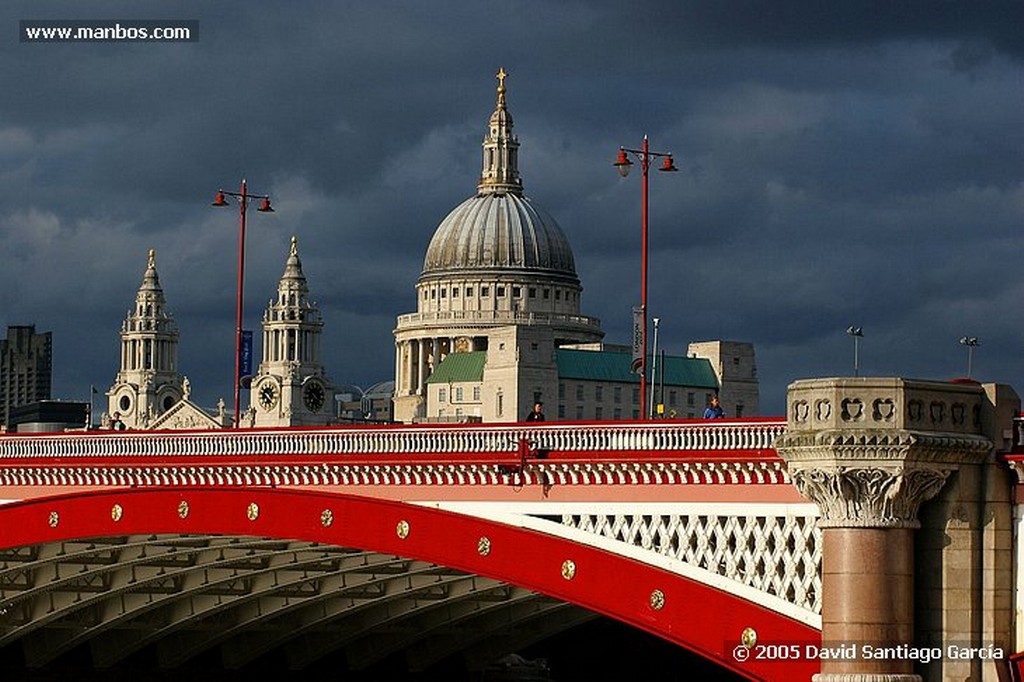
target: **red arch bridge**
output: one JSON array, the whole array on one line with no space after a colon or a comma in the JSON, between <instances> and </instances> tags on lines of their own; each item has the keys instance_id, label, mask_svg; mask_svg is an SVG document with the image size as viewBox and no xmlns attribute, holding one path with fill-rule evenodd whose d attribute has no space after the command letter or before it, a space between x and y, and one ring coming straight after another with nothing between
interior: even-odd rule
<instances>
[{"instance_id":1,"label":"red arch bridge","mask_svg":"<svg viewBox=\"0 0 1024 682\"><path fill-rule=\"evenodd\" d=\"M2 435L0 450L0 648L21 646L27 667L46 666L85 644L96 668L112 667L145 647L153 647L163 668L182 666L195 656L218 649L226 668L240 668L273 651L285 655L291 668L301 669L342 648L351 669L366 668L400 651L411 670L424 669L460 651L470 668L493 659L500 644L511 651L602 614L663 638L750 679L809 679L818 666L805 658L785 664L736 658L744 631L765 643L821 642L821 544L816 507L799 497L771 443L786 425L779 419L745 421L362 427L315 429Z\"/></svg>"}]
</instances>

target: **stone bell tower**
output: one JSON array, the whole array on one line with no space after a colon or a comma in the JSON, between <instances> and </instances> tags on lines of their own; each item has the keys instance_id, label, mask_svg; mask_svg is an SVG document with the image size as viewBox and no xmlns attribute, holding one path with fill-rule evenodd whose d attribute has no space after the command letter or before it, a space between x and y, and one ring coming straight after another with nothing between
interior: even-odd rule
<instances>
[{"instance_id":1,"label":"stone bell tower","mask_svg":"<svg viewBox=\"0 0 1024 682\"><path fill-rule=\"evenodd\" d=\"M156 268L155 251L151 249L148 254L148 263L133 307L127 314L121 328L120 368L113 385L107 392L109 416L117 415L126 428L147 428L150 423L182 399L182 377L178 371L178 330L174 320L168 311Z\"/></svg>"},{"instance_id":2,"label":"stone bell tower","mask_svg":"<svg viewBox=\"0 0 1024 682\"><path fill-rule=\"evenodd\" d=\"M321 335L323 323L319 309L309 296L309 290L299 257L296 237L292 237L290 250L275 298L271 299L264 314L262 325L262 359L251 386L250 405L253 426L270 426L323 425L333 421L334 387L326 376L321 360Z\"/></svg>"}]
</instances>

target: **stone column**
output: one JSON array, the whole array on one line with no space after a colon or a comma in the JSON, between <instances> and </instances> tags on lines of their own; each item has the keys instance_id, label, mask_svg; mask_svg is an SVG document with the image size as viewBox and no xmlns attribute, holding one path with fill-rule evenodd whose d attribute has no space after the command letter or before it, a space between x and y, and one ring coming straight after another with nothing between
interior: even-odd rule
<instances>
[{"instance_id":1,"label":"stone column","mask_svg":"<svg viewBox=\"0 0 1024 682\"><path fill-rule=\"evenodd\" d=\"M394 374L395 378L394 395L400 395L403 389L405 380L403 372L402 356L403 344L396 341L395 346L395 369Z\"/></svg>"},{"instance_id":2,"label":"stone column","mask_svg":"<svg viewBox=\"0 0 1024 682\"><path fill-rule=\"evenodd\" d=\"M416 341L418 350L416 370L415 391L415 395L423 395L423 391L427 365L427 340L421 338Z\"/></svg>"},{"instance_id":3,"label":"stone column","mask_svg":"<svg viewBox=\"0 0 1024 682\"><path fill-rule=\"evenodd\" d=\"M883 378L801 380L789 386L787 401L787 431L775 445L800 493L818 505L823 539L822 594L822 646L856 645L856 656L824 660L814 682L919 682L909 650L924 645L915 641L914 604L914 539L920 506L939 492L953 473L963 466L985 462L993 446L982 427L984 392L978 384L959 384ZM867 654L890 651L883 658Z\"/></svg>"},{"instance_id":4,"label":"stone column","mask_svg":"<svg viewBox=\"0 0 1024 682\"><path fill-rule=\"evenodd\" d=\"M408 356L406 360L406 368L408 372L406 390L403 395L415 395L418 382L418 374L419 352L418 341L414 339L406 342L408 349Z\"/></svg>"}]
</instances>

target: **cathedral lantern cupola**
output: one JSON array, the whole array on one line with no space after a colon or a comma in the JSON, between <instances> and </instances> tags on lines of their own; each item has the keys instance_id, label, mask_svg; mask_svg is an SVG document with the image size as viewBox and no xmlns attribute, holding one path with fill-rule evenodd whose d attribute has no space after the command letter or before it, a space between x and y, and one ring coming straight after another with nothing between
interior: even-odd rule
<instances>
[{"instance_id":1,"label":"cathedral lantern cupola","mask_svg":"<svg viewBox=\"0 0 1024 682\"><path fill-rule=\"evenodd\" d=\"M513 120L506 106L506 88L504 82L507 77L504 69L500 69L497 75L499 82L496 107L489 120L489 131L483 142L483 167L480 181L478 185L478 193L482 194L510 192L521 195L523 190L518 168L518 139L512 134Z\"/></svg>"}]
</instances>

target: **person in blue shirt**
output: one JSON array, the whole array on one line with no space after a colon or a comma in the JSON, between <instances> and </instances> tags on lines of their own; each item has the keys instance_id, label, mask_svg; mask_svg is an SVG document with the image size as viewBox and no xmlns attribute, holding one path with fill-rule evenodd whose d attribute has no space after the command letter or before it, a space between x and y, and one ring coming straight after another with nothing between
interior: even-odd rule
<instances>
[{"instance_id":1,"label":"person in blue shirt","mask_svg":"<svg viewBox=\"0 0 1024 682\"><path fill-rule=\"evenodd\" d=\"M725 414L721 406L718 395L713 395L709 406L705 409L704 416L705 419L711 419L724 418Z\"/></svg>"}]
</instances>

